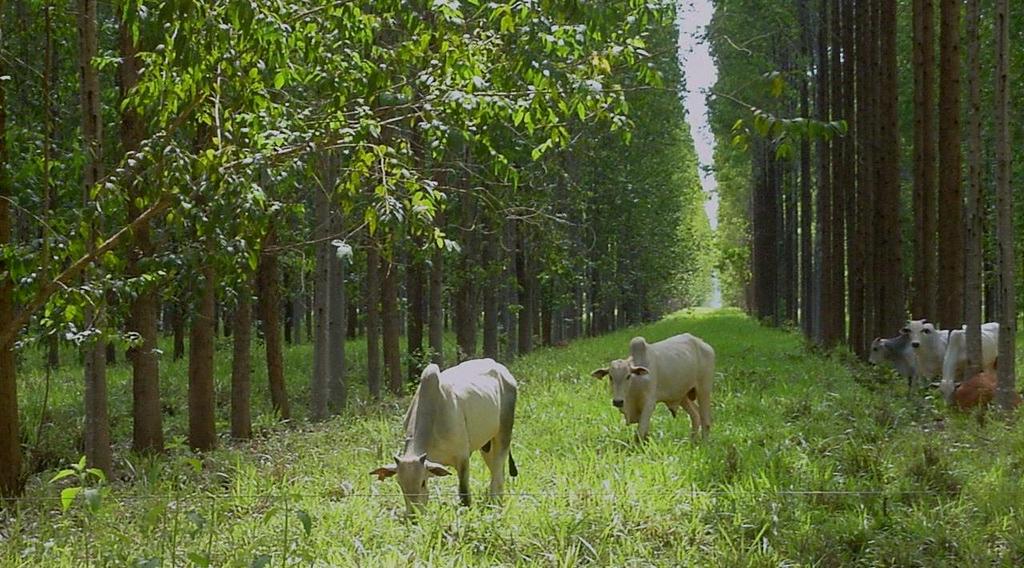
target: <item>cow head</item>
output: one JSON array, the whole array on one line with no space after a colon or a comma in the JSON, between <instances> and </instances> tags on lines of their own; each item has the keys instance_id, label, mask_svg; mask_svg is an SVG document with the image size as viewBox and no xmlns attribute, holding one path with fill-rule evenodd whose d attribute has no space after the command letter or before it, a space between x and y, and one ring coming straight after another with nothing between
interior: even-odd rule
<instances>
[{"instance_id":1,"label":"cow head","mask_svg":"<svg viewBox=\"0 0 1024 568\"><path fill-rule=\"evenodd\" d=\"M414 514L418 508L425 506L428 500L427 481L430 477L451 475L443 465L427 460L426 452L418 455L398 455L394 457L395 463L380 467L370 473L377 476L380 481L395 476L402 490L408 514Z\"/></svg>"},{"instance_id":2,"label":"cow head","mask_svg":"<svg viewBox=\"0 0 1024 568\"><path fill-rule=\"evenodd\" d=\"M610 389L612 396L612 404L623 412L626 396L631 382L634 378L649 375L649 370L645 367L633 365L631 361L623 360L619 359L611 362L608 368L599 369L592 372L592 376L599 379L610 377Z\"/></svg>"},{"instance_id":3,"label":"cow head","mask_svg":"<svg viewBox=\"0 0 1024 568\"><path fill-rule=\"evenodd\" d=\"M885 339L880 337L874 339L871 344L868 360L872 365L877 365L883 362L885 353Z\"/></svg>"},{"instance_id":4,"label":"cow head","mask_svg":"<svg viewBox=\"0 0 1024 568\"><path fill-rule=\"evenodd\" d=\"M920 320L908 320L905 325L900 331L901 335L909 338L910 346L914 349L918 349L924 344L932 341L935 336L936 330L935 326L925 318Z\"/></svg>"}]
</instances>

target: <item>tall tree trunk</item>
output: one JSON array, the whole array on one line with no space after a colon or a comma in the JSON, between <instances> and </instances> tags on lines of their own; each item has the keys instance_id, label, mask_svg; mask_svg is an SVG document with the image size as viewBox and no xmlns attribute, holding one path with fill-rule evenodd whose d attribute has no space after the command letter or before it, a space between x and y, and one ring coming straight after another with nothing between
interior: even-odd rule
<instances>
[{"instance_id":1,"label":"tall tree trunk","mask_svg":"<svg viewBox=\"0 0 1024 568\"><path fill-rule=\"evenodd\" d=\"M325 184L314 189L313 205L314 213L314 228L313 239L316 243L314 278L313 305L314 334L313 341L313 368L310 387L310 420L317 421L327 419L328 410L328 391L329 387L331 338L329 329L330 321L330 263L334 262L329 239L330 202ZM324 173L323 167L320 174Z\"/></svg>"},{"instance_id":2,"label":"tall tree trunk","mask_svg":"<svg viewBox=\"0 0 1024 568\"><path fill-rule=\"evenodd\" d=\"M347 369L345 335L347 324L346 320L347 316L345 288L345 265L342 259L337 258L336 250L329 253L330 258L328 288L328 305L329 309L328 332L328 343L330 351L328 356L329 372L329 384L328 393L330 410L335 413L340 413L347 403L348 390L346 377ZM330 214L330 232L335 236L343 233L343 215L339 207L333 205ZM332 161L336 169L337 161Z\"/></svg>"},{"instance_id":3,"label":"tall tree trunk","mask_svg":"<svg viewBox=\"0 0 1024 568\"><path fill-rule=\"evenodd\" d=\"M429 345L432 354L431 361L443 368L444 356L444 347L443 343L444 335L443 283L443 251L435 246L433 250L430 271L429 303L428 308L428 325Z\"/></svg>"},{"instance_id":4,"label":"tall tree trunk","mask_svg":"<svg viewBox=\"0 0 1024 568\"><path fill-rule=\"evenodd\" d=\"M475 358L476 352L477 321L478 317L476 281L477 265L479 257L478 244L480 239L479 231L476 227L476 204L471 192L467 192L462 196L461 227L460 231L463 248L459 261L460 275L455 293L454 304L456 334L460 360Z\"/></svg>"},{"instance_id":5,"label":"tall tree trunk","mask_svg":"<svg viewBox=\"0 0 1024 568\"><path fill-rule=\"evenodd\" d=\"M258 280L259 306L266 350L266 360L272 407L280 420L285 421L290 419L290 409L284 376L283 361L283 348L281 338L280 309L280 284L277 253L271 250L276 243L276 231L272 226L266 236L259 261L257 276Z\"/></svg>"},{"instance_id":6,"label":"tall tree trunk","mask_svg":"<svg viewBox=\"0 0 1024 568\"><path fill-rule=\"evenodd\" d=\"M408 263L406 271L406 291L408 304L407 313L407 350L410 356L409 376L413 379L418 379L422 371L425 304L424 300L425 290L424 265L418 245L414 241L410 246Z\"/></svg>"},{"instance_id":7,"label":"tall tree trunk","mask_svg":"<svg viewBox=\"0 0 1024 568\"><path fill-rule=\"evenodd\" d=\"M515 262L518 287L518 303L520 307L518 318L518 354L525 354L532 351L533 323L532 303L530 296L531 276L528 271L529 264L527 256L528 242L521 225L516 224L517 246Z\"/></svg>"},{"instance_id":8,"label":"tall tree trunk","mask_svg":"<svg viewBox=\"0 0 1024 568\"><path fill-rule=\"evenodd\" d=\"M356 298L352 298L352 300L347 303L347 313L346 322L347 330L346 335L347 339L356 339L359 335L358 331L359 323L359 313Z\"/></svg>"},{"instance_id":9,"label":"tall tree trunk","mask_svg":"<svg viewBox=\"0 0 1024 568\"><path fill-rule=\"evenodd\" d=\"M184 357L185 331L185 324L184 307L180 299L172 300L171 312L173 340L173 360L179 360Z\"/></svg>"},{"instance_id":10,"label":"tall tree trunk","mask_svg":"<svg viewBox=\"0 0 1024 568\"><path fill-rule=\"evenodd\" d=\"M819 280L821 331L818 341L826 347L833 347L838 339L832 315L836 302L833 271L836 270L833 243L836 229L834 225L831 168L831 144L827 139L820 138L817 144L818 166L818 229L821 236L819 244L821 262L817 274ZM830 11L829 0L820 0L820 19L817 49L817 119L823 121L831 121L830 108L830 88L829 33Z\"/></svg>"},{"instance_id":11,"label":"tall tree trunk","mask_svg":"<svg viewBox=\"0 0 1024 568\"><path fill-rule=\"evenodd\" d=\"M299 344L303 343L303 330L306 310L305 293L303 284L304 272L300 276L299 289L293 295L291 299L292 327L291 336L292 334L292 340L295 344Z\"/></svg>"},{"instance_id":12,"label":"tall tree trunk","mask_svg":"<svg viewBox=\"0 0 1024 568\"><path fill-rule=\"evenodd\" d=\"M193 450L204 451L213 449L216 444L215 416L214 361L216 278L213 266L207 262L201 269L202 278L199 303L192 323L189 350L189 383L188 396L189 418L189 445Z\"/></svg>"},{"instance_id":13,"label":"tall tree trunk","mask_svg":"<svg viewBox=\"0 0 1024 568\"><path fill-rule=\"evenodd\" d=\"M387 240L387 248L381 256L381 303L383 351L385 367L389 390L394 394L401 394L403 381L401 366L400 331L400 316L398 306L398 289L399 267L395 257L394 236L389 236Z\"/></svg>"},{"instance_id":14,"label":"tall tree trunk","mask_svg":"<svg viewBox=\"0 0 1024 568\"><path fill-rule=\"evenodd\" d=\"M160 396L158 345L158 298L150 285L136 294L129 307L128 329L139 334L141 345L130 347L128 354L132 367L133 411L133 450L137 452L162 452L164 445ZM121 56L120 77L121 100L125 100L137 83L141 63L131 27L137 15L134 7L124 4L120 8L119 36ZM133 242L128 253L126 271L130 277L138 278L143 274L139 264L145 258L153 254L154 248L150 239L150 228L147 224L133 234ZM144 136L142 118L128 105L121 110L121 138L122 148L126 154L136 152ZM136 218L142 213L138 205L147 201L144 183L138 182L130 185L127 206L130 218Z\"/></svg>"},{"instance_id":15,"label":"tall tree trunk","mask_svg":"<svg viewBox=\"0 0 1024 568\"><path fill-rule=\"evenodd\" d=\"M485 357L497 360L499 355L498 311L499 313L498 294L500 287L500 280L497 276L500 269L497 258L498 254L497 235L492 233L483 240L482 261L486 276L482 293L483 313L483 353Z\"/></svg>"},{"instance_id":16,"label":"tall tree trunk","mask_svg":"<svg viewBox=\"0 0 1024 568\"><path fill-rule=\"evenodd\" d=\"M100 105L101 96L98 71L92 62L98 53L97 0L78 0L78 15L80 97L82 108L82 131L86 163L83 169L83 208L90 209L91 190L102 178L102 119ZM107 403L106 364L106 341L98 340L88 348L85 357L85 451L89 465L110 473L112 464ZM87 319L96 329L102 329L104 324L102 298L100 305L88 312ZM98 221L92 220L89 227L90 237L88 247L92 250L99 232Z\"/></svg>"},{"instance_id":17,"label":"tall tree trunk","mask_svg":"<svg viewBox=\"0 0 1024 568\"><path fill-rule=\"evenodd\" d=\"M800 310L801 328L808 339L812 337L812 312L813 248L812 229L813 217L811 183L811 149L809 137L802 137L800 145ZM807 0L799 0L798 7L802 31L801 49L804 61L810 61L812 49L812 36L810 26ZM806 73L801 73L800 84L800 113L805 120L810 118L810 107L809 84Z\"/></svg>"},{"instance_id":18,"label":"tall tree trunk","mask_svg":"<svg viewBox=\"0 0 1024 568\"><path fill-rule=\"evenodd\" d=\"M880 278L879 331L889 333L902 327L906 315L905 292L902 268L902 245L900 217L899 144L897 63L896 47L897 21L896 4L892 2L881 2L880 80L881 97L878 109L881 125L879 142L882 171L877 203L879 225L877 234L881 237L879 255L881 263L879 272Z\"/></svg>"},{"instance_id":19,"label":"tall tree trunk","mask_svg":"<svg viewBox=\"0 0 1024 568\"><path fill-rule=\"evenodd\" d=\"M980 0L967 0L967 33L968 113L967 136L968 156L967 191L965 209L965 307L967 362L965 378L971 377L982 370L981 313L982 290L981 285L982 257L982 221L983 207L982 184L982 167L981 96L979 75L980 59Z\"/></svg>"},{"instance_id":20,"label":"tall tree trunk","mask_svg":"<svg viewBox=\"0 0 1024 568\"><path fill-rule=\"evenodd\" d=\"M856 100L857 206L857 237L854 244L854 257L855 285L859 291L852 293L851 342L856 353L864 356L873 337L874 323L876 279L874 264L875 179L874 175L876 114L873 97L874 82L862 79L874 75L873 52L872 45L875 41L875 29L872 24L873 0L856 0L856 74L859 79L856 83ZM854 300L860 309L852 309Z\"/></svg>"},{"instance_id":21,"label":"tall tree trunk","mask_svg":"<svg viewBox=\"0 0 1024 568\"><path fill-rule=\"evenodd\" d=\"M914 253L912 311L916 318L937 317L937 285L938 273L936 249L936 175L935 164L936 142L934 126L935 115L934 100L935 60L934 39L934 0L913 0L913 36L914 46L912 66L914 70L914 178L913 196L914 218Z\"/></svg>"},{"instance_id":22,"label":"tall tree trunk","mask_svg":"<svg viewBox=\"0 0 1024 568\"><path fill-rule=\"evenodd\" d=\"M231 436L236 439L250 439L252 434L251 419L251 342L252 320L252 298L251 281L246 280L238 291L238 302L232 317L233 340L233 351L231 385L231 409L230 420Z\"/></svg>"},{"instance_id":23,"label":"tall tree trunk","mask_svg":"<svg viewBox=\"0 0 1024 568\"><path fill-rule=\"evenodd\" d=\"M996 76L994 93L996 142L997 237L999 254L1000 290L1000 326L997 400L1004 410L1012 409L1016 394L1015 387L1016 336L1017 324L1014 235L1014 201L1010 183L1011 169L1010 140L1009 75L1009 0L996 0L995 9Z\"/></svg>"},{"instance_id":24,"label":"tall tree trunk","mask_svg":"<svg viewBox=\"0 0 1024 568\"><path fill-rule=\"evenodd\" d=\"M21 492L21 456L17 386L17 371L12 342L0 345L0 498L13 496ZM6 81L0 81L0 245L11 244L11 223L10 204L14 194L8 174L7 125ZM0 321L11 321L14 317L14 284L10 278L2 278L0 282ZM0 76L6 76L6 57L0 57ZM0 272L5 272L9 269L4 260L0 257ZM5 48L4 33L0 27L0 49Z\"/></svg>"},{"instance_id":25,"label":"tall tree trunk","mask_svg":"<svg viewBox=\"0 0 1024 568\"><path fill-rule=\"evenodd\" d=\"M939 304L938 317L943 328L955 328L963 324L964 310L964 288L965 268L963 218L963 193L961 181L960 124L960 0L940 0L940 55L938 143L939 157L939 201L938 224L941 229L938 233L938 282L942 282L942 300Z\"/></svg>"},{"instance_id":26,"label":"tall tree trunk","mask_svg":"<svg viewBox=\"0 0 1024 568\"><path fill-rule=\"evenodd\" d=\"M858 191L856 143L856 135L858 127L855 100L856 71L855 54L855 13L853 0L842 2L842 18L844 22L841 41L843 46L842 79L843 85L842 114L847 122L847 133L840 142L844 146L843 160L845 171L845 227L848 282L848 313L849 326L847 336L847 344L853 347L855 354L864 355L856 349L859 343L856 338L863 334L863 275L859 273L863 268L863 251L859 242Z\"/></svg>"},{"instance_id":27,"label":"tall tree trunk","mask_svg":"<svg viewBox=\"0 0 1024 568\"><path fill-rule=\"evenodd\" d=\"M367 265L366 280L366 322L367 364L367 380L370 396L374 399L381 399L381 369L380 340L381 327L380 302L381 289L380 266L380 251L374 237L368 237L366 261Z\"/></svg>"},{"instance_id":28,"label":"tall tree trunk","mask_svg":"<svg viewBox=\"0 0 1024 568\"><path fill-rule=\"evenodd\" d=\"M294 319L295 315L293 310L294 306L290 299L292 292L293 285L291 275L291 271L285 270L283 277L283 287L284 293L283 310L284 314L283 329L284 344L289 345L293 345L293 333Z\"/></svg>"},{"instance_id":29,"label":"tall tree trunk","mask_svg":"<svg viewBox=\"0 0 1024 568\"><path fill-rule=\"evenodd\" d=\"M832 250L831 257L834 265L831 270L832 278L831 282L833 305L829 311L831 334L836 344L845 341L846 301L846 196L850 180L850 171L847 167L845 152L846 144L845 137L835 138L831 145L832 187ZM842 56L842 41L845 25L839 0L832 0L830 67L831 79L830 110L835 120L844 119L844 84Z\"/></svg>"}]
</instances>

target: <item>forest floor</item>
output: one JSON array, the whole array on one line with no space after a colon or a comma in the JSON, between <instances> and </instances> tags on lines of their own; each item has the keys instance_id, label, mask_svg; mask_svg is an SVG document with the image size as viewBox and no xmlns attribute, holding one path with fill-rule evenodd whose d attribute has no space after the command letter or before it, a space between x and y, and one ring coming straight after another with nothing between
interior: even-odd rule
<instances>
[{"instance_id":1,"label":"forest floor","mask_svg":"<svg viewBox=\"0 0 1024 568\"><path fill-rule=\"evenodd\" d=\"M27 495L12 512L0 513L0 566L269 566L656 565L685 566L876 565L923 566L1024 565L1024 481L1024 424L991 410L987 417L953 413L925 389L908 397L905 382L842 355L823 356L808 349L797 333L763 328L736 310L682 312L655 324L576 342L566 348L540 350L511 363L521 388L513 445L520 476L507 484L508 496L500 507L483 501L488 477L481 458L473 457L472 486L476 501L470 509L457 506L455 476L433 480L431 506L415 520L406 519L398 485L367 474L398 450L406 399L356 407L343 416L321 424L260 422L256 440L246 443L223 442L220 449L202 456L192 455L177 436L165 457L119 459L119 478L106 486L93 509L80 497L63 513L58 494L74 480L48 484L55 469L32 477ZM612 405L605 385L590 377L590 371L625 353L630 337L641 334L651 341L686 331L702 337L717 350L712 437L701 444L690 443L688 417L673 419L663 406L655 412L650 441L640 446ZM182 432L184 364L165 365L170 430ZM309 377L308 346L295 346L288 353L290 383L299 393ZM114 376L115 439L125 439L127 384ZM50 411L59 415L74 395L55 387ZM226 361L218 371L219 393L224 395L229 373ZM70 437L69 426L45 434L53 443Z\"/></svg>"}]
</instances>

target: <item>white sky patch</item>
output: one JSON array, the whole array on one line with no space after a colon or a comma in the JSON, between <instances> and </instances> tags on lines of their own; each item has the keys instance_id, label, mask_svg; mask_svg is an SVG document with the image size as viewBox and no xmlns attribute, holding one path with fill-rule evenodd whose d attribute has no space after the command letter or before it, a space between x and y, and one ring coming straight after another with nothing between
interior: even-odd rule
<instances>
[{"instance_id":1,"label":"white sky patch","mask_svg":"<svg viewBox=\"0 0 1024 568\"><path fill-rule=\"evenodd\" d=\"M719 199L713 170L714 138L708 123L707 108L707 99L717 79L717 71L707 45L703 40L706 26L710 23L714 9L711 0L679 0L678 11L680 32L679 37L679 58L684 71L686 84L685 106L696 149L702 186L707 196L705 208L712 230L717 230L718 222Z\"/></svg>"}]
</instances>

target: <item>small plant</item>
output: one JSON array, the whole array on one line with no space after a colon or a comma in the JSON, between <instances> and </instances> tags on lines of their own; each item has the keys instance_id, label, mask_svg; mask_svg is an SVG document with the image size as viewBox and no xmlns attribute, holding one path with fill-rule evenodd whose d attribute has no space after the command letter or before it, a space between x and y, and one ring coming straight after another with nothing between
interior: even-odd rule
<instances>
[{"instance_id":1,"label":"small plant","mask_svg":"<svg viewBox=\"0 0 1024 568\"><path fill-rule=\"evenodd\" d=\"M100 469L86 467L86 457L82 456L78 463L60 471L49 480L51 484L68 477L77 477L77 484L63 489L60 494L62 509L65 513L69 509L79 494L82 494L88 509L92 514L99 511L102 505L102 498L106 491L104 486L107 481L105 473Z\"/></svg>"}]
</instances>

